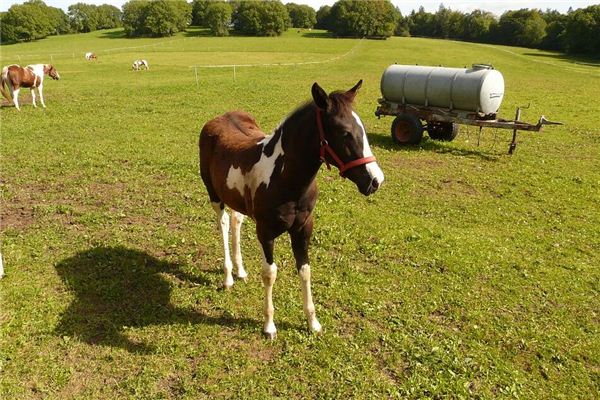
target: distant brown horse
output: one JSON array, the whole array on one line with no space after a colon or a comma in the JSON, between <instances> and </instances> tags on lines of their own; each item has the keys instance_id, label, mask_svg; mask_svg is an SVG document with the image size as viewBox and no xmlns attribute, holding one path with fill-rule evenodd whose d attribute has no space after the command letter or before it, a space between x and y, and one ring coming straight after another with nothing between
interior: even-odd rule
<instances>
[{"instance_id":1,"label":"distant brown horse","mask_svg":"<svg viewBox=\"0 0 600 400\"><path fill-rule=\"evenodd\" d=\"M335 92L328 95L316 82L312 87L313 101L301 106L284 120L271 136L265 136L251 115L238 111L229 112L206 123L200 134L200 173L220 225L225 253L224 268L225 276L223 285L226 289L233 285L232 266L228 242L229 218L224 206L232 208L234 258L238 278L246 279L247 274L243 266L240 248L240 228L245 215L256 221L256 232L263 251L262 279L264 286L264 333L269 338L275 338L276 329L273 319L272 289L277 276L277 267L273 259L274 240L285 232L289 233L298 272L300 276L304 310L311 332L321 332L321 326L316 317L310 286L311 272L308 255L309 242L313 227L312 213L317 199L316 175L323 162L337 166L342 176L347 177L355 183L362 194L367 195L375 192L385 179L371 152L364 127L359 117L352 109L353 100L363 81L359 81L353 88L345 92Z\"/></svg>"},{"instance_id":2,"label":"distant brown horse","mask_svg":"<svg viewBox=\"0 0 600 400\"><path fill-rule=\"evenodd\" d=\"M14 102L15 107L20 111L18 99L19 92L22 87L31 89L33 106L37 108L36 101L35 90L37 87L42 107L46 107L43 96L43 86L44 76L48 75L53 79L57 80L61 78L53 65L47 64L36 64L23 67L16 65L5 66L2 70L0 88L3 96L8 100Z\"/></svg>"}]
</instances>

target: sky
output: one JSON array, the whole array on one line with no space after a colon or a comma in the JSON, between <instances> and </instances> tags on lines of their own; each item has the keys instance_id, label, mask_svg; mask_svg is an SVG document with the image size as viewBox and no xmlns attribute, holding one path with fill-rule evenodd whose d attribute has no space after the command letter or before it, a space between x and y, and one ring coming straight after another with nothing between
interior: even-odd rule
<instances>
[{"instance_id":1,"label":"sky","mask_svg":"<svg viewBox=\"0 0 600 400\"><path fill-rule=\"evenodd\" d=\"M475 9L481 9L492 12L497 15L501 15L504 11L525 8L538 8L544 10L548 8L557 10L564 13L571 7L574 9L586 7L595 4L600 4L600 0L591 1L587 0L523 0L519 1L515 0L486 1L478 0L447 1L437 0L392 0L392 3L398 7L404 16L408 14L413 10L417 10L420 6L424 7L426 11L433 12L437 11L441 3L449 9L465 12L469 12ZM66 11L69 5L79 2L90 4L110 4L120 8L128 0L44 0L47 5L61 8ZM316 10L323 5L332 5L336 0L283 0L284 3L290 2L294 2L298 4L308 4ZM25 2L21 0L2 0L0 3L0 11L6 11L11 5Z\"/></svg>"}]
</instances>

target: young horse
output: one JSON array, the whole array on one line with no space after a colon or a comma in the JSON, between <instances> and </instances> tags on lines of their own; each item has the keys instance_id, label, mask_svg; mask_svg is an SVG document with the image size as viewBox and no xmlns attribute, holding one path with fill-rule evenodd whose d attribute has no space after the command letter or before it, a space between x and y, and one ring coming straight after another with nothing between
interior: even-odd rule
<instances>
[{"instance_id":1,"label":"young horse","mask_svg":"<svg viewBox=\"0 0 600 400\"><path fill-rule=\"evenodd\" d=\"M85 53L85 59L89 61L92 60L97 61L97 57L95 53L90 52L86 52L88 53Z\"/></svg>"},{"instance_id":2,"label":"young horse","mask_svg":"<svg viewBox=\"0 0 600 400\"><path fill-rule=\"evenodd\" d=\"M47 64L36 64L30 65L23 68L18 65L5 66L2 71L1 78L0 90L6 99L14 102L15 107L20 111L18 99L19 92L21 87L30 88L32 97L33 106L37 107L36 103L35 88L37 88L42 106L46 107L43 96L43 86L44 76L48 75L53 79L57 80L61 78L53 65ZM10 93L7 92L7 87L10 91Z\"/></svg>"},{"instance_id":3,"label":"young horse","mask_svg":"<svg viewBox=\"0 0 600 400\"><path fill-rule=\"evenodd\" d=\"M132 69L136 71L139 70L141 70L142 66L143 68L144 66L147 71L149 68L148 62L144 59L139 59L141 60L135 60L132 65Z\"/></svg>"},{"instance_id":4,"label":"young horse","mask_svg":"<svg viewBox=\"0 0 600 400\"><path fill-rule=\"evenodd\" d=\"M277 267L273 259L274 240L284 232L289 233L301 285L304 310L311 332L321 332L321 326L316 317L310 286L311 272L308 256L308 249L313 227L312 213L317 199L316 175L323 162L337 166L341 176L347 177L355 183L362 194L367 195L374 193L385 179L371 152L364 127L359 117L352 109L352 103L362 80L347 92L335 92L328 95L316 82L312 87L313 101L300 107L284 120L271 136L265 136L251 115L238 111L229 112L206 123L200 134L200 173L220 225L225 254L224 269L224 288L233 286L232 265L228 244L229 218L224 206L229 206L232 210L234 260L239 278L245 279L247 274L243 266L240 248L240 228L245 215L256 221L256 233L263 250L262 280L264 285L264 334L273 340L277 332L273 319L272 289L277 275Z\"/></svg>"}]
</instances>

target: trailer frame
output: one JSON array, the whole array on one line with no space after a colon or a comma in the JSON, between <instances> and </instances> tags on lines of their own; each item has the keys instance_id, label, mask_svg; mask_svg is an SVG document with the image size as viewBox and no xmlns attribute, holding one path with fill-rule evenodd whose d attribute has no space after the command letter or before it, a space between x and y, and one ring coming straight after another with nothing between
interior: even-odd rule
<instances>
[{"instance_id":1,"label":"trailer frame","mask_svg":"<svg viewBox=\"0 0 600 400\"><path fill-rule=\"evenodd\" d=\"M427 129L431 137L432 134L430 128L447 124L446 128L448 140L453 140L458 132L458 125L465 125L476 126L480 128L496 128L514 130L508 154L513 154L516 147L517 130L540 132L545 125L562 125L562 123L549 121L542 115L537 124L531 124L520 120L522 111L530 106L516 107L515 120L509 120L498 118L496 113L485 115L481 113L427 106L389 102L384 97L377 100L379 104L374 114L379 118L384 115L397 117L392 125L392 138L399 144L415 144L420 142L423 131ZM398 137L398 132L409 136L409 140L402 142ZM419 121L426 121L425 126Z\"/></svg>"}]
</instances>

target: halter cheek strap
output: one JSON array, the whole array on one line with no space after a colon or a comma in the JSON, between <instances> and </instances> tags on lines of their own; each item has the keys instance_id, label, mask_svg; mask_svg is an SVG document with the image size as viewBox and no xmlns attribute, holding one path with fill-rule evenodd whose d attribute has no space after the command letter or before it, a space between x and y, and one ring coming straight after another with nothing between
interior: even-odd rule
<instances>
[{"instance_id":1,"label":"halter cheek strap","mask_svg":"<svg viewBox=\"0 0 600 400\"><path fill-rule=\"evenodd\" d=\"M320 160L325 163L329 171L331 167L324 154L327 153L333 158L337 167L338 167L340 176L344 177L344 172L352 168L375 161L376 159L374 156L364 157L345 163L340 159L333 149L328 143L325 137L320 109L317 106L316 111L316 118L320 139Z\"/></svg>"}]
</instances>

